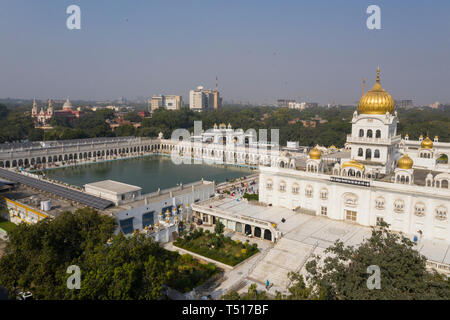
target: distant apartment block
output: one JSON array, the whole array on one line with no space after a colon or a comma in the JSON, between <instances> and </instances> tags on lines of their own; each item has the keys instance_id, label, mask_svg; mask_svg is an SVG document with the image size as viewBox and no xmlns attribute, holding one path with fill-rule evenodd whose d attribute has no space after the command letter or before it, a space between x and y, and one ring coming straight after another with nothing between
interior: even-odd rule
<instances>
[{"instance_id":1,"label":"distant apartment block","mask_svg":"<svg viewBox=\"0 0 450 320\"><path fill-rule=\"evenodd\" d=\"M316 107L318 106L318 103L312 102L296 102L295 100L291 100L281 99L277 101L279 109L284 107L290 109L303 110L307 108Z\"/></svg>"},{"instance_id":2,"label":"distant apartment block","mask_svg":"<svg viewBox=\"0 0 450 320\"><path fill-rule=\"evenodd\" d=\"M190 96L189 94L190 102L190 109L196 111L201 111L205 109L219 109L222 105L222 99L218 90L212 90L204 89L203 86L199 86L194 90L190 90Z\"/></svg>"},{"instance_id":3,"label":"distant apartment block","mask_svg":"<svg viewBox=\"0 0 450 320\"><path fill-rule=\"evenodd\" d=\"M161 108L169 110L179 110L182 106L183 108L183 103L182 96L178 95L153 95L149 102L150 111L152 112L156 110Z\"/></svg>"},{"instance_id":4,"label":"distant apartment block","mask_svg":"<svg viewBox=\"0 0 450 320\"><path fill-rule=\"evenodd\" d=\"M295 103L295 100L279 99L278 101L277 99L277 104L279 108L289 108L289 104L291 103Z\"/></svg>"},{"instance_id":5,"label":"distant apartment block","mask_svg":"<svg viewBox=\"0 0 450 320\"><path fill-rule=\"evenodd\" d=\"M405 108L412 108L413 106L413 100L395 100L395 105L396 107Z\"/></svg>"}]
</instances>

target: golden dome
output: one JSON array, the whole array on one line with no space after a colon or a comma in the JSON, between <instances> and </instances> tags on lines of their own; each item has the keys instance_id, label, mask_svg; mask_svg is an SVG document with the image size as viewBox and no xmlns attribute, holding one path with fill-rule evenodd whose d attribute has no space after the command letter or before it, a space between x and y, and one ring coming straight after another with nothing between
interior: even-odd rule
<instances>
[{"instance_id":1,"label":"golden dome","mask_svg":"<svg viewBox=\"0 0 450 320\"><path fill-rule=\"evenodd\" d=\"M362 171L364 170L364 165L360 163L353 159L350 161L346 162L342 164L342 168L349 167L353 167L357 168Z\"/></svg>"},{"instance_id":2,"label":"golden dome","mask_svg":"<svg viewBox=\"0 0 450 320\"><path fill-rule=\"evenodd\" d=\"M377 73L377 77L376 82L372 89L362 96L359 102L358 109L359 113L364 114L386 114L386 112L392 113L395 107L395 103L391 95L382 88L380 84L380 70L378 66Z\"/></svg>"},{"instance_id":3,"label":"golden dome","mask_svg":"<svg viewBox=\"0 0 450 320\"><path fill-rule=\"evenodd\" d=\"M403 169L411 169L413 165L413 161L407 154L403 154L403 155L398 161L398 168Z\"/></svg>"},{"instance_id":4,"label":"golden dome","mask_svg":"<svg viewBox=\"0 0 450 320\"><path fill-rule=\"evenodd\" d=\"M317 160L321 158L321 151L315 147L309 152L310 159L315 159Z\"/></svg>"},{"instance_id":5,"label":"golden dome","mask_svg":"<svg viewBox=\"0 0 450 320\"><path fill-rule=\"evenodd\" d=\"M424 139L421 144L421 148L430 149L433 147L433 141L428 137Z\"/></svg>"}]
</instances>

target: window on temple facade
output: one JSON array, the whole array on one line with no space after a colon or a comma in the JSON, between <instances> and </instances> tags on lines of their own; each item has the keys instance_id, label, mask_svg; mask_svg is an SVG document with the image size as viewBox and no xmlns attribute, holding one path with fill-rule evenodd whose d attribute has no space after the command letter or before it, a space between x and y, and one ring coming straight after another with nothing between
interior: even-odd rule
<instances>
[{"instance_id":1,"label":"window on temple facade","mask_svg":"<svg viewBox=\"0 0 450 320\"><path fill-rule=\"evenodd\" d=\"M321 189L320 196L321 199L323 200L327 200L328 198L328 190L326 188L322 188L324 189Z\"/></svg>"},{"instance_id":2,"label":"window on temple facade","mask_svg":"<svg viewBox=\"0 0 450 320\"><path fill-rule=\"evenodd\" d=\"M279 187L279 191L281 192L285 192L286 190L286 183L283 181L281 181Z\"/></svg>"},{"instance_id":3,"label":"window on temple facade","mask_svg":"<svg viewBox=\"0 0 450 320\"><path fill-rule=\"evenodd\" d=\"M375 205L377 209L384 209L385 207L385 199L382 197L378 197L375 201Z\"/></svg>"},{"instance_id":4,"label":"window on temple facade","mask_svg":"<svg viewBox=\"0 0 450 320\"><path fill-rule=\"evenodd\" d=\"M446 207L442 206L438 207L437 207L435 211L435 215L436 219L440 220L442 221L447 219L447 211Z\"/></svg>"},{"instance_id":5,"label":"window on temple facade","mask_svg":"<svg viewBox=\"0 0 450 320\"><path fill-rule=\"evenodd\" d=\"M312 186L308 185L305 190L305 196L311 198L313 195L313 190Z\"/></svg>"},{"instance_id":6,"label":"window on temple facade","mask_svg":"<svg viewBox=\"0 0 450 320\"><path fill-rule=\"evenodd\" d=\"M396 201L395 199L394 206L394 211L398 213L402 213L404 210L405 205L403 200L399 199L397 199Z\"/></svg>"},{"instance_id":7,"label":"window on temple facade","mask_svg":"<svg viewBox=\"0 0 450 320\"><path fill-rule=\"evenodd\" d=\"M425 204L424 204L421 202L417 203L416 202L415 209L415 215L420 216L420 217L425 216Z\"/></svg>"}]
</instances>

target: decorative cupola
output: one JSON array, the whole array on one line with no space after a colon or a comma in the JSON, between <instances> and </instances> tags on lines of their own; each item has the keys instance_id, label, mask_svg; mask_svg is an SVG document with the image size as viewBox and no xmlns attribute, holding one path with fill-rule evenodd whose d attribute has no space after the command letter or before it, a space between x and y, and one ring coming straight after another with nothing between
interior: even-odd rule
<instances>
[{"instance_id":1,"label":"decorative cupola","mask_svg":"<svg viewBox=\"0 0 450 320\"><path fill-rule=\"evenodd\" d=\"M408 141L409 139L409 137L408 132L405 136L405 140Z\"/></svg>"},{"instance_id":2,"label":"decorative cupola","mask_svg":"<svg viewBox=\"0 0 450 320\"><path fill-rule=\"evenodd\" d=\"M433 141L427 136L421 143L421 148L426 149L432 149L433 145Z\"/></svg>"},{"instance_id":3,"label":"decorative cupola","mask_svg":"<svg viewBox=\"0 0 450 320\"><path fill-rule=\"evenodd\" d=\"M53 110L52 101L50 98L48 101L48 107L47 112L49 115L53 115Z\"/></svg>"},{"instance_id":4,"label":"decorative cupola","mask_svg":"<svg viewBox=\"0 0 450 320\"><path fill-rule=\"evenodd\" d=\"M312 159L317 160L321 159L321 154L322 154L320 150L319 150L316 145L316 147L313 148L309 153L309 158Z\"/></svg>"},{"instance_id":5,"label":"decorative cupola","mask_svg":"<svg viewBox=\"0 0 450 320\"><path fill-rule=\"evenodd\" d=\"M322 152L315 146L309 153L309 159L307 159L306 164L306 168L308 172L317 172L322 171L322 158L321 160Z\"/></svg>"},{"instance_id":6,"label":"decorative cupola","mask_svg":"<svg viewBox=\"0 0 450 320\"><path fill-rule=\"evenodd\" d=\"M414 162L413 161L407 154L403 154L398 160L397 164L398 164L396 169L395 170L395 183L405 184L409 184L409 185L413 183L413 166Z\"/></svg>"},{"instance_id":7,"label":"decorative cupola","mask_svg":"<svg viewBox=\"0 0 450 320\"><path fill-rule=\"evenodd\" d=\"M406 154L404 154L398 161L398 168L403 169L411 169L413 166L413 160Z\"/></svg>"},{"instance_id":8,"label":"decorative cupola","mask_svg":"<svg viewBox=\"0 0 450 320\"><path fill-rule=\"evenodd\" d=\"M35 98L34 97L32 111L32 115L34 116L38 114L38 108L37 103Z\"/></svg>"},{"instance_id":9,"label":"decorative cupola","mask_svg":"<svg viewBox=\"0 0 450 320\"><path fill-rule=\"evenodd\" d=\"M355 176L359 178L363 178L364 177L365 165L353 159L351 160L343 163L341 167L341 175L344 176Z\"/></svg>"},{"instance_id":10,"label":"decorative cupola","mask_svg":"<svg viewBox=\"0 0 450 320\"><path fill-rule=\"evenodd\" d=\"M436 135L434 138L434 143L440 142L439 141L439 137Z\"/></svg>"}]
</instances>

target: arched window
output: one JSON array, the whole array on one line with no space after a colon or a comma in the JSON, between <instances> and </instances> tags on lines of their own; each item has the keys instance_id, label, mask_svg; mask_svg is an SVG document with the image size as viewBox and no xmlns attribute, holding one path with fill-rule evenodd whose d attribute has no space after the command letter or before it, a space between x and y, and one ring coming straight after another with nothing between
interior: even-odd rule
<instances>
[{"instance_id":1,"label":"arched window","mask_svg":"<svg viewBox=\"0 0 450 320\"><path fill-rule=\"evenodd\" d=\"M266 189L268 190L272 190L273 187L273 183L271 179L269 179L268 181L267 179L266 185Z\"/></svg>"},{"instance_id":2,"label":"arched window","mask_svg":"<svg viewBox=\"0 0 450 320\"><path fill-rule=\"evenodd\" d=\"M373 133L371 129L370 128L367 132L367 136L368 138L372 138L373 137Z\"/></svg>"},{"instance_id":3,"label":"arched window","mask_svg":"<svg viewBox=\"0 0 450 320\"><path fill-rule=\"evenodd\" d=\"M320 192L320 198L323 200L327 200L328 198L328 190L326 188L322 188Z\"/></svg>"},{"instance_id":4,"label":"arched window","mask_svg":"<svg viewBox=\"0 0 450 320\"><path fill-rule=\"evenodd\" d=\"M405 205L403 200L399 199L397 199L396 201L395 199L394 206L394 211L398 213L402 213L404 211L404 207Z\"/></svg>"},{"instance_id":5,"label":"arched window","mask_svg":"<svg viewBox=\"0 0 450 320\"><path fill-rule=\"evenodd\" d=\"M374 153L374 157L376 158L380 158L380 152L377 148Z\"/></svg>"},{"instance_id":6,"label":"arched window","mask_svg":"<svg viewBox=\"0 0 450 320\"><path fill-rule=\"evenodd\" d=\"M371 149L366 149L366 157L364 158L369 159L371 159L372 155L371 157Z\"/></svg>"},{"instance_id":7,"label":"arched window","mask_svg":"<svg viewBox=\"0 0 450 320\"><path fill-rule=\"evenodd\" d=\"M361 157L363 156L363 152L364 153L362 148L359 148L358 151L358 156Z\"/></svg>"},{"instance_id":8,"label":"arched window","mask_svg":"<svg viewBox=\"0 0 450 320\"><path fill-rule=\"evenodd\" d=\"M359 131L359 137L364 137L364 131L365 130L361 129Z\"/></svg>"},{"instance_id":9,"label":"arched window","mask_svg":"<svg viewBox=\"0 0 450 320\"><path fill-rule=\"evenodd\" d=\"M308 185L305 190L305 196L311 198L313 195L313 190L312 186Z\"/></svg>"},{"instance_id":10,"label":"arched window","mask_svg":"<svg viewBox=\"0 0 450 320\"><path fill-rule=\"evenodd\" d=\"M439 206L441 207L437 207L435 211L435 218L442 221L447 219L447 209L443 206Z\"/></svg>"},{"instance_id":11,"label":"arched window","mask_svg":"<svg viewBox=\"0 0 450 320\"><path fill-rule=\"evenodd\" d=\"M381 130L376 130L376 138L381 138Z\"/></svg>"},{"instance_id":12,"label":"arched window","mask_svg":"<svg viewBox=\"0 0 450 320\"><path fill-rule=\"evenodd\" d=\"M296 183L294 183L292 187L292 193L294 194L298 194L299 192L299 185Z\"/></svg>"},{"instance_id":13,"label":"arched window","mask_svg":"<svg viewBox=\"0 0 450 320\"><path fill-rule=\"evenodd\" d=\"M279 185L279 191L281 192L285 192L286 190L286 185L285 181L281 181Z\"/></svg>"},{"instance_id":14,"label":"arched window","mask_svg":"<svg viewBox=\"0 0 450 320\"><path fill-rule=\"evenodd\" d=\"M385 199L382 197L378 197L377 199L376 197L375 203L376 201L375 205L377 209L384 209L385 207Z\"/></svg>"},{"instance_id":15,"label":"arched window","mask_svg":"<svg viewBox=\"0 0 450 320\"><path fill-rule=\"evenodd\" d=\"M421 202L417 203L416 202L415 209L415 215L419 216L421 217L425 215L425 205Z\"/></svg>"}]
</instances>

